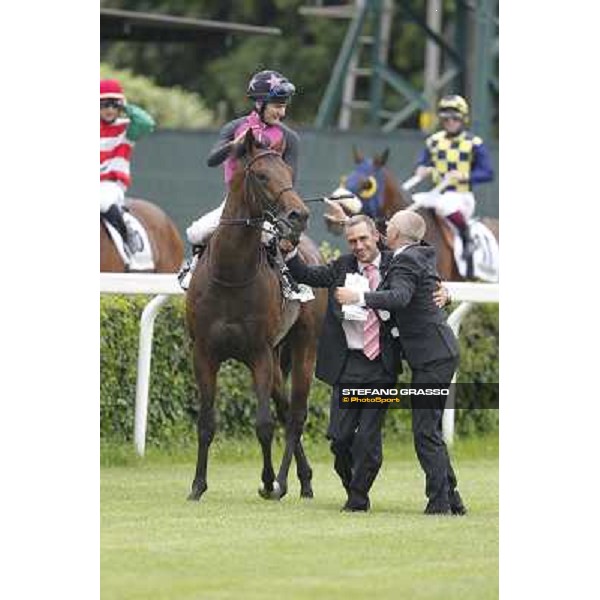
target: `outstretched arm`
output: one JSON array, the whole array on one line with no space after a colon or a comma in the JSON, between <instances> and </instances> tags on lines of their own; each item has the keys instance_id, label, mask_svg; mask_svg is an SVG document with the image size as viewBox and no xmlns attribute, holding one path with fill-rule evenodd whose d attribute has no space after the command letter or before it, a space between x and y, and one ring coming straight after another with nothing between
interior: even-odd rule
<instances>
[{"instance_id":1,"label":"outstretched arm","mask_svg":"<svg viewBox=\"0 0 600 600\"><path fill-rule=\"evenodd\" d=\"M316 288L329 288L335 283L337 270L337 263L335 262L330 265L306 265L295 250L292 258L286 258L286 263L292 276L297 282L306 284Z\"/></svg>"},{"instance_id":2,"label":"outstretched arm","mask_svg":"<svg viewBox=\"0 0 600 600\"><path fill-rule=\"evenodd\" d=\"M415 171L415 175L423 179L428 176L432 173L434 169L429 148L425 147L421 152L416 167Z\"/></svg>"}]
</instances>

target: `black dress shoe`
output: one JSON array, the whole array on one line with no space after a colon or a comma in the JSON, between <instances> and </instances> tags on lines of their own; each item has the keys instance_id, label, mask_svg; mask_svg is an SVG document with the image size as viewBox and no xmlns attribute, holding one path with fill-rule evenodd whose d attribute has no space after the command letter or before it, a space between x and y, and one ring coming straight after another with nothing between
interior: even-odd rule
<instances>
[{"instance_id":1,"label":"black dress shoe","mask_svg":"<svg viewBox=\"0 0 600 600\"><path fill-rule=\"evenodd\" d=\"M460 495L456 490L450 494L450 499L449 497L451 511L453 515L461 516L465 516L467 514L467 510L464 504Z\"/></svg>"}]
</instances>

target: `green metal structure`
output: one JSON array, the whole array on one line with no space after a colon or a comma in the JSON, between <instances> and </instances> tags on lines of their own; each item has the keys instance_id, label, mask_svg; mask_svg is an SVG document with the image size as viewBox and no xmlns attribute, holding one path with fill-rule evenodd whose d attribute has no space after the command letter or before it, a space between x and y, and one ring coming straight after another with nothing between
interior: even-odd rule
<instances>
[{"instance_id":1,"label":"green metal structure","mask_svg":"<svg viewBox=\"0 0 600 600\"><path fill-rule=\"evenodd\" d=\"M434 114L436 101L444 92L460 93L468 98L472 108L473 128L487 140L492 132L492 106L500 88L495 71L498 55L498 0L456 0L452 3L439 0L425 0L417 10L414 0L357 0L344 6L306 7L302 11L307 17L324 16L350 19L345 37L317 114L315 125L318 129L333 127L340 110L339 128L348 129L351 122L348 113L357 110L368 111L369 124L388 133L403 125L418 112ZM424 69L428 89L420 89L388 62L390 32L404 22L413 23L421 29L431 52L426 53ZM400 110L390 111L385 108L385 85L404 99L404 105ZM355 99L352 95L358 77L370 77L368 101ZM367 64L358 64L366 58L363 49L366 44L371 44L371 51L367 57Z\"/></svg>"}]
</instances>

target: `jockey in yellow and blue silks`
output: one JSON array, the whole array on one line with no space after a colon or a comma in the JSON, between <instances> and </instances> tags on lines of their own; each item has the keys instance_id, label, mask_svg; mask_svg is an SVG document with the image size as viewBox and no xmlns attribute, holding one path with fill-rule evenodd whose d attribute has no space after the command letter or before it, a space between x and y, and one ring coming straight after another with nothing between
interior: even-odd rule
<instances>
[{"instance_id":1,"label":"jockey in yellow and blue silks","mask_svg":"<svg viewBox=\"0 0 600 600\"><path fill-rule=\"evenodd\" d=\"M456 95L450 95L442 98L438 104L438 114L442 129L428 137L425 142L425 147L419 157L415 174L423 179L430 174L436 186L444 179L449 180L449 184L441 190L441 194L414 194L413 199L422 206L432 208L456 226L463 242L464 256L468 266L468 271L472 272L472 244L469 233L468 221L475 211L475 199L472 191L473 185L491 181L494 176L489 153L482 139L466 129L469 119L469 105L463 97Z\"/></svg>"}]
</instances>

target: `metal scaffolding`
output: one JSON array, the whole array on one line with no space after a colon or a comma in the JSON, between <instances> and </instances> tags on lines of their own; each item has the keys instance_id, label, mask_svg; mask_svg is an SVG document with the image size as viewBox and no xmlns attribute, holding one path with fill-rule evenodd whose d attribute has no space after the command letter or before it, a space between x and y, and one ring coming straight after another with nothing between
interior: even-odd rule
<instances>
[{"instance_id":1,"label":"metal scaffolding","mask_svg":"<svg viewBox=\"0 0 600 600\"><path fill-rule=\"evenodd\" d=\"M306 6L299 9L306 17L315 16L350 20L345 37L319 108L315 123L316 128L332 127L336 121L339 129L350 129L354 114L367 112L370 126L390 132L418 114L421 127L426 129L433 124L437 100L441 94L451 92L466 95L472 107L473 126L483 137L490 137L493 100L499 89L494 67L498 56L498 0L455 0L452 10L445 13L443 0L424 0L423 11L417 11L410 0L355 0L349 4L332 6ZM423 88L419 89L389 63L390 43L394 29L407 22L415 24L421 29L426 40L423 73ZM403 106L398 110L385 109L385 85L403 98ZM359 79L369 80L369 99L359 98L357 92Z\"/></svg>"}]
</instances>

